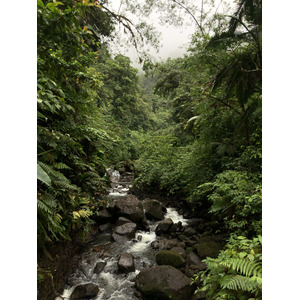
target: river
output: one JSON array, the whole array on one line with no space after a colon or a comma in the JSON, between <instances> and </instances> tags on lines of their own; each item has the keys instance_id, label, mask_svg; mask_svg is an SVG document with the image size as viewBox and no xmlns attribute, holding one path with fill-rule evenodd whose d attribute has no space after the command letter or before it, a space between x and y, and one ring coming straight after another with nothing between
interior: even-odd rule
<instances>
[{"instance_id":1,"label":"river","mask_svg":"<svg viewBox=\"0 0 300 300\"><path fill-rule=\"evenodd\" d=\"M136 231L135 238L124 243L117 243L111 240L111 233L99 233L95 240L87 245L84 249L78 266L74 273L70 275L66 283L65 288L61 296L56 298L56 300L64 299L69 300L72 293L78 284L89 283L96 283L99 287L99 291L95 299L120 300L141 299L135 296L134 284L135 278L142 268L156 265L155 258L155 252L151 245L155 240L163 239L159 236L156 236L155 229L160 221L152 221L148 220L149 226L149 231L140 230ZM122 178L118 171L110 171L112 183L107 200L113 199L126 196L130 190L132 177ZM131 253L134 257L135 271L127 274L119 273L117 265L118 259L121 254L126 252ZM174 223L181 222L183 226L188 225L188 220L179 215L175 208L168 207L164 218L171 218ZM98 274L94 273L95 268L98 263L105 265L102 271ZM95 251L98 247L101 251Z\"/></svg>"}]
</instances>

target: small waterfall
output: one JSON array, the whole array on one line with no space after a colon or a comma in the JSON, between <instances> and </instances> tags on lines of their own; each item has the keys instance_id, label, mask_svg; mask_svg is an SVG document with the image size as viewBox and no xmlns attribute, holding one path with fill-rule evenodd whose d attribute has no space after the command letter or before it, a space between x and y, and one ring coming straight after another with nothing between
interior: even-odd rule
<instances>
[{"instance_id":1,"label":"small waterfall","mask_svg":"<svg viewBox=\"0 0 300 300\"><path fill-rule=\"evenodd\" d=\"M181 222L182 222L183 227L184 226L188 224L188 221L187 220L182 217L184 216L179 215L175 208L167 208L167 211L164 217L165 219L167 218L171 218L174 223Z\"/></svg>"}]
</instances>

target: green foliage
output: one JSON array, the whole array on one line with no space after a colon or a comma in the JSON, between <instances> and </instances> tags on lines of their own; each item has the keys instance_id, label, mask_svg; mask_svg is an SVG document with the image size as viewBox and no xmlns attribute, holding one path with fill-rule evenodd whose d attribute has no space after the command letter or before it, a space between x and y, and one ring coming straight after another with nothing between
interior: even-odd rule
<instances>
[{"instance_id":1,"label":"green foliage","mask_svg":"<svg viewBox=\"0 0 300 300\"><path fill-rule=\"evenodd\" d=\"M116 20L128 26L131 22L113 13L104 6L107 1L83 1L63 0L62 2L37 0L38 40L37 116L38 122L38 165L37 169L38 181L38 246L46 250L48 243L71 238L74 231L83 235L87 232L90 221L91 209L97 195L105 193L108 187L108 180L105 176L105 168L118 162L138 157L137 146L138 132L150 127L148 104L141 96L137 70L131 67L129 58L118 54L112 59L104 41L108 37L112 38L112 33Z\"/></svg>"},{"instance_id":2,"label":"green foliage","mask_svg":"<svg viewBox=\"0 0 300 300\"><path fill-rule=\"evenodd\" d=\"M261 256L262 245L261 236L259 236L250 240L242 236L231 236L226 250L220 252L219 256L216 259L208 258L204 260L207 265L207 270L203 271L196 275L195 274L194 282L200 282L203 286L197 289L196 293L201 291L206 292L206 298L209 299L261 299L262 285L262 254Z\"/></svg>"},{"instance_id":3,"label":"green foliage","mask_svg":"<svg viewBox=\"0 0 300 300\"><path fill-rule=\"evenodd\" d=\"M233 16L215 16L210 19L206 18L193 37L188 54L182 58L166 61L159 64L148 63L146 67L148 78L153 80L147 88L153 88L157 96L154 103L164 103L164 116L161 109L152 111L156 118L161 120L167 114L169 125L159 128L159 134L153 131L144 136L140 149L140 158L136 161L137 175L135 186L142 189L175 195L190 201L202 217L217 219L221 228L232 234L226 250L221 252L216 259L206 258L208 269L196 276L195 282L200 281L202 287L196 290L206 292L206 299L261 299L261 220L262 206L261 163L262 152L261 135L262 118L261 113L261 1L243 0L237 2L237 9Z\"/></svg>"},{"instance_id":4,"label":"green foliage","mask_svg":"<svg viewBox=\"0 0 300 300\"><path fill-rule=\"evenodd\" d=\"M40 165L37 165L37 179L41 181L47 185L50 186L51 184L51 180L47 173L46 173Z\"/></svg>"},{"instance_id":5,"label":"green foliage","mask_svg":"<svg viewBox=\"0 0 300 300\"><path fill-rule=\"evenodd\" d=\"M110 18L104 18L102 23L92 18L92 15L105 15L101 8L88 1L72 3L74 1L52 2L44 2L39 0L37 13L38 25L38 77L37 82L38 132L37 136L38 140L38 243L39 247L45 249L47 243L64 239L70 239L71 230L86 232L89 222L88 217L89 213L81 213L79 219L72 212L88 211L88 205L80 203L79 199L87 197L91 202L95 193L105 190L106 183L103 177L105 168L104 164L103 151L111 141L106 133L97 122L100 117L100 112L96 110L97 91L103 84L101 79L102 75L92 68L97 56L96 50L100 44L95 37L95 31L104 36L110 34L112 28Z\"/></svg>"},{"instance_id":6,"label":"green foliage","mask_svg":"<svg viewBox=\"0 0 300 300\"><path fill-rule=\"evenodd\" d=\"M244 172L232 171L225 171L225 172L218 174L213 182L208 182L199 186L199 195L203 191L211 203L210 213L217 215L220 219L225 221L225 225L231 230L236 231L241 234L244 233L260 234L261 230L258 224L261 219L261 184L259 179Z\"/></svg>"}]
</instances>

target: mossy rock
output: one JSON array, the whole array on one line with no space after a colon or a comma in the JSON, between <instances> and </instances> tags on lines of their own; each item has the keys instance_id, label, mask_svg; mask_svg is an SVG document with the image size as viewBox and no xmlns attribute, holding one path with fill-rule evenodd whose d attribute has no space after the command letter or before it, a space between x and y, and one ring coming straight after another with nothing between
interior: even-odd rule
<instances>
[{"instance_id":1,"label":"mossy rock","mask_svg":"<svg viewBox=\"0 0 300 300\"><path fill-rule=\"evenodd\" d=\"M223 248L222 245L213 241L209 241L207 242L202 242L194 246L200 258L210 257L215 258L217 257L221 249Z\"/></svg>"},{"instance_id":2,"label":"mossy rock","mask_svg":"<svg viewBox=\"0 0 300 300\"><path fill-rule=\"evenodd\" d=\"M172 266L176 268L179 268L185 265L185 261L181 254L180 254L177 252L169 250L162 250L156 253L156 261L158 265L168 265Z\"/></svg>"}]
</instances>

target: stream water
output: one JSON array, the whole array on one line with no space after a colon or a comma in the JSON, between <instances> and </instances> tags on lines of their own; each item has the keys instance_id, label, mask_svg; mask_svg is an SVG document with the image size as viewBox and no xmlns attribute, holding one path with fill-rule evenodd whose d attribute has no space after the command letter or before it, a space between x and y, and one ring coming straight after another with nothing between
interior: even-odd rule
<instances>
[{"instance_id":1,"label":"stream water","mask_svg":"<svg viewBox=\"0 0 300 300\"><path fill-rule=\"evenodd\" d=\"M61 297L57 297L56 300L62 299L69 300L74 289L79 284L92 282L98 285L100 290L95 300L105 299L110 300L123 300L138 299L134 294L134 280L139 271L148 266L156 265L155 258L155 253L151 246L152 242L159 239L155 233L155 229L159 221L148 221L150 230L146 231L138 230L134 239L121 244L111 240L111 234L100 233L94 241L85 247L78 266L75 272L69 276L63 293ZM111 187L109 192L108 199L126 196L131 185L132 178L122 178L117 170L110 173L112 182ZM120 255L125 252L131 253L134 257L135 267L135 272L124 274L118 272L117 262ZM187 224L187 220L182 217L174 208L167 208L164 218L171 218L174 223L181 221L183 226ZM104 269L98 274L93 273L95 266L101 262L105 265ZM102 250L99 252L95 252L95 247L99 247Z\"/></svg>"}]
</instances>

